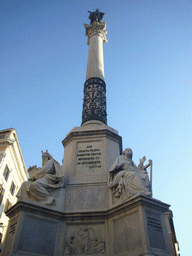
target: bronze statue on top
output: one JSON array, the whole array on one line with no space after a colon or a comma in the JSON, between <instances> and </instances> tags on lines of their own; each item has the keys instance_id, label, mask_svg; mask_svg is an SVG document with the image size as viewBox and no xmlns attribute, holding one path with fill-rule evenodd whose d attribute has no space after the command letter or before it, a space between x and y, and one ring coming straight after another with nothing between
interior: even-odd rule
<instances>
[{"instance_id":1,"label":"bronze statue on top","mask_svg":"<svg viewBox=\"0 0 192 256\"><path fill-rule=\"evenodd\" d=\"M95 12L88 11L90 14L88 18L91 20L90 23L91 24L93 24L93 22L101 22L102 19L105 13L100 12L100 10L98 9L96 9Z\"/></svg>"}]
</instances>

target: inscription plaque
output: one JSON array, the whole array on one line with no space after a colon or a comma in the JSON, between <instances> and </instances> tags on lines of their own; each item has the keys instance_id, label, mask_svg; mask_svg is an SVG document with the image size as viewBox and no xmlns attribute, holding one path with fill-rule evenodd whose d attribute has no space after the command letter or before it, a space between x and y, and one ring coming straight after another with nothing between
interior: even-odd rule
<instances>
[{"instance_id":1,"label":"inscription plaque","mask_svg":"<svg viewBox=\"0 0 192 256\"><path fill-rule=\"evenodd\" d=\"M149 236L150 246L151 247L156 248L164 250L166 250L166 248L163 231L161 223L160 216L156 215L153 215L148 213L147 216L147 227Z\"/></svg>"},{"instance_id":2,"label":"inscription plaque","mask_svg":"<svg viewBox=\"0 0 192 256\"><path fill-rule=\"evenodd\" d=\"M52 256L54 255L55 242L56 238L57 228L57 224L48 220L44 219L39 219L34 217L28 216L26 216L23 228L22 233L18 247L19 250L31 253L33 253L36 255L40 254Z\"/></svg>"},{"instance_id":3,"label":"inscription plaque","mask_svg":"<svg viewBox=\"0 0 192 256\"><path fill-rule=\"evenodd\" d=\"M77 173L80 174L86 173L90 174L97 173L101 171L101 141L97 141L95 142L88 142L78 143L77 156Z\"/></svg>"}]
</instances>

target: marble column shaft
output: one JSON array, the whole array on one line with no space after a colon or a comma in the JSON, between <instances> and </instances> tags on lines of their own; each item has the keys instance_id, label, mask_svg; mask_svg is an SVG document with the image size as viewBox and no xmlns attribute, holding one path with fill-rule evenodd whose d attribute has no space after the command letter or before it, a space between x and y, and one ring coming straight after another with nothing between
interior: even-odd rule
<instances>
[{"instance_id":1,"label":"marble column shaft","mask_svg":"<svg viewBox=\"0 0 192 256\"><path fill-rule=\"evenodd\" d=\"M86 29L86 36L88 36L88 41L89 49L87 67L86 77L86 81L90 78L96 77L101 79L104 80L104 67L103 48L103 43L107 43L106 34L106 23L104 22L94 22L93 24L89 25L84 24L84 25Z\"/></svg>"}]
</instances>

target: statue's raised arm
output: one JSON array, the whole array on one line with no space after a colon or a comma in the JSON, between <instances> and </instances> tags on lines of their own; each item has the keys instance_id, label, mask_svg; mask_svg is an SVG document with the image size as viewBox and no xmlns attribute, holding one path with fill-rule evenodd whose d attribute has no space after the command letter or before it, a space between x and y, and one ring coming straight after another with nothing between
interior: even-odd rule
<instances>
[{"instance_id":1,"label":"statue's raised arm","mask_svg":"<svg viewBox=\"0 0 192 256\"><path fill-rule=\"evenodd\" d=\"M91 20L90 23L91 24L93 24L93 22L101 22L103 17L105 13L100 12L100 10L98 9L96 9L95 12L88 11L90 14L88 18Z\"/></svg>"}]
</instances>

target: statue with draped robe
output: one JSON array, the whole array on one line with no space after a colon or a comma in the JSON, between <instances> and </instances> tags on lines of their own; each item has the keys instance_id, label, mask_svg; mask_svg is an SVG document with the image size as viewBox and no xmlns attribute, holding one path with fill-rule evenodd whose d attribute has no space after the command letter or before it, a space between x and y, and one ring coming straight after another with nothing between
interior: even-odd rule
<instances>
[{"instance_id":1,"label":"statue with draped robe","mask_svg":"<svg viewBox=\"0 0 192 256\"><path fill-rule=\"evenodd\" d=\"M149 178L146 169L149 165L145 166L143 166L144 160L145 162L145 157L142 158L138 167L136 166L132 160L132 149L128 148L124 150L123 154L118 157L112 165L109 170L109 175L108 184L111 189L112 189L114 197L120 197L124 200L125 200L137 194L143 194L151 197L152 193L151 194L150 183Z\"/></svg>"},{"instance_id":2,"label":"statue with draped robe","mask_svg":"<svg viewBox=\"0 0 192 256\"><path fill-rule=\"evenodd\" d=\"M27 181L22 184L20 189L17 194L18 200L22 200L26 198L29 199L43 203L47 205L50 205L55 199L52 195L51 193L55 190L63 187L63 177L62 170L60 165L57 161L53 159L51 155L46 151L46 152L42 154L43 161L42 162L42 168L37 168L37 166L33 166L28 168L29 177L28 181Z\"/></svg>"}]
</instances>

